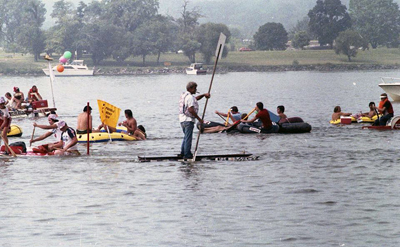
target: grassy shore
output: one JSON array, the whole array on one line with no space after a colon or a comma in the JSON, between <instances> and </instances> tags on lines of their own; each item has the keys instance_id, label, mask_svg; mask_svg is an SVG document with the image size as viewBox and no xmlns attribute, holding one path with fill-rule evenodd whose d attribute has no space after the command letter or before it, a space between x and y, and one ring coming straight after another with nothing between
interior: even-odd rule
<instances>
[{"instance_id":1,"label":"grassy shore","mask_svg":"<svg viewBox=\"0 0 400 247\"><path fill-rule=\"evenodd\" d=\"M219 63L219 71L271 71L294 70L332 70L377 69L389 69L400 68L400 49L393 49L381 48L373 50L359 51L356 57L352 59L352 62L348 62L347 57L343 55L338 55L332 50L304 50L270 51L230 52L227 58L222 59ZM142 59L139 57L130 58L121 63L115 61L110 59L103 61L97 66L95 74L110 74L108 75L129 74L162 73L184 73L184 68L190 64L188 58L182 54L170 53L161 55L159 66L156 62L156 56L153 55L146 57L146 66L142 66ZM41 69L47 67L47 61L41 60L35 63L32 55L28 55L4 53L0 51L0 74L7 75L43 75ZM83 58L89 67L94 66L89 56ZM203 62L200 54L196 54L198 62ZM53 54L55 61L51 63L55 65L59 56ZM164 62L171 63L166 71ZM204 65L210 70L214 64Z\"/></svg>"}]
</instances>

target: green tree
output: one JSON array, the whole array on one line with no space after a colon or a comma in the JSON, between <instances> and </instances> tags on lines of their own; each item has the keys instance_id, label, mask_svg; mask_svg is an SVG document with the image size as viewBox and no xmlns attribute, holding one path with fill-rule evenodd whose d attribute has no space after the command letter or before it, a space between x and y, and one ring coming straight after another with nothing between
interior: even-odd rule
<instances>
[{"instance_id":1,"label":"green tree","mask_svg":"<svg viewBox=\"0 0 400 247\"><path fill-rule=\"evenodd\" d=\"M302 19L298 21L297 21L296 25L292 27L288 33L289 39L291 40L294 38L295 34L303 31L307 33L307 36L311 39L315 39L314 35L313 34L310 29L309 24L310 18L307 16Z\"/></svg>"},{"instance_id":2,"label":"green tree","mask_svg":"<svg viewBox=\"0 0 400 247\"><path fill-rule=\"evenodd\" d=\"M333 42L340 32L345 30L351 27L351 20L347 10L346 6L342 4L340 0L317 0L315 7L309 11L308 15L310 19L309 25L311 30L316 36L321 46L327 44L333 47Z\"/></svg>"},{"instance_id":3,"label":"green tree","mask_svg":"<svg viewBox=\"0 0 400 247\"><path fill-rule=\"evenodd\" d=\"M210 64L211 59L213 55L214 57L217 46L221 31L227 38L225 43L229 43L230 38L231 34L228 27L225 24L207 23L200 25L197 34L197 41L201 44L200 48L200 52L202 53L205 63ZM228 56L228 50L226 45L222 55L224 57Z\"/></svg>"},{"instance_id":4,"label":"green tree","mask_svg":"<svg viewBox=\"0 0 400 247\"><path fill-rule=\"evenodd\" d=\"M195 8L191 10L188 9L188 1L184 0L184 3L182 7L181 17L177 21L179 28L179 47L183 50L185 55L189 58L190 62L194 63L196 59L195 60L195 55L201 46L201 45L196 39L196 31L199 25L198 20L202 16L199 11Z\"/></svg>"},{"instance_id":5,"label":"green tree","mask_svg":"<svg viewBox=\"0 0 400 247\"><path fill-rule=\"evenodd\" d=\"M361 48L365 49L368 47L368 43L358 32L351 30L345 30L347 31L340 32L338 36L335 41L335 50L336 54L341 54L341 53L347 56L348 57L348 61L351 62L351 57L356 57L358 49Z\"/></svg>"},{"instance_id":6,"label":"green tree","mask_svg":"<svg viewBox=\"0 0 400 247\"><path fill-rule=\"evenodd\" d=\"M267 23L261 26L260 26L258 30L254 36L254 38L256 49L263 50L285 50L286 48L286 44L288 40L288 34L285 29L281 23L276 23L270 22L272 23Z\"/></svg>"},{"instance_id":7,"label":"green tree","mask_svg":"<svg viewBox=\"0 0 400 247\"><path fill-rule=\"evenodd\" d=\"M292 42L293 47L303 49L305 45L306 46L309 45L310 39L306 31L300 31L295 34L293 39Z\"/></svg>"},{"instance_id":8,"label":"green tree","mask_svg":"<svg viewBox=\"0 0 400 247\"><path fill-rule=\"evenodd\" d=\"M368 40L374 50L379 45L385 45L388 47L397 47L400 29L400 12L398 4L393 2L393 0L351 0L349 4L349 10L353 23L353 28L359 32L364 38Z\"/></svg>"}]
</instances>

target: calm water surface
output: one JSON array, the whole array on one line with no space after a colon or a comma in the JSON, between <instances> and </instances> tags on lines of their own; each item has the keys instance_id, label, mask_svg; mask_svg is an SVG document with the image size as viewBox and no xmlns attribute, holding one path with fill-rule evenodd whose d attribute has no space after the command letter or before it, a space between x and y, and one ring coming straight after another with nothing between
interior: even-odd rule
<instances>
[{"instance_id":1,"label":"calm water surface","mask_svg":"<svg viewBox=\"0 0 400 247\"><path fill-rule=\"evenodd\" d=\"M163 75L79 78L58 78L54 86L55 99L60 117L72 127L76 127L76 118L88 101L92 104L95 124L100 124L96 99L103 99L123 109L131 109L138 122L146 127L150 139L143 142L126 142L96 143L91 146L91 155L78 157L22 157L0 160L0 246L259 246L400 246L400 198L399 167L400 131L377 131L361 130L361 125L332 126L328 123L334 107L339 104L345 112L367 111L370 100L378 103L381 89L377 86L381 76L398 77L399 71L325 73L315 72L259 73L229 73L216 76L206 114L206 120L222 121L213 111L227 111L231 105L237 105L242 112L249 112L259 100L268 108L275 112L277 105L285 105L287 116L300 116L314 127L312 132L305 134L271 135L209 134L201 135L199 153L235 153L245 151L260 156L260 160L244 162L197 162L191 165L175 162L137 163L137 155L179 154L182 135L177 118L179 96L189 80L195 80L201 93L207 92L211 76ZM25 94L33 84L37 85L41 94L51 102L50 83L48 77L0 77L2 95L17 85ZM33 122L47 124L46 118L12 120L24 129L23 137L10 140L29 142ZM395 113L400 111L400 104L394 103ZM44 130L36 129L35 136L43 134ZM79 150L85 154L85 146L80 143ZM201 112L204 107L203 99L200 103Z\"/></svg>"}]
</instances>

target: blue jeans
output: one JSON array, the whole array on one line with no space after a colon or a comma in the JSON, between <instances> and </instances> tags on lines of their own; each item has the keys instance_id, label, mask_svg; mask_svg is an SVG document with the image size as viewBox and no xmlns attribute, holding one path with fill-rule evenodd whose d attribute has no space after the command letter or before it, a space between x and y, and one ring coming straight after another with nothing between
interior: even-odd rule
<instances>
[{"instance_id":1,"label":"blue jeans","mask_svg":"<svg viewBox=\"0 0 400 247\"><path fill-rule=\"evenodd\" d=\"M393 116L394 115L390 113L385 115L381 117L380 118L380 119L375 120L375 121L374 125L377 126L384 126L388 123L386 122L389 121Z\"/></svg>"},{"instance_id":2,"label":"blue jeans","mask_svg":"<svg viewBox=\"0 0 400 247\"><path fill-rule=\"evenodd\" d=\"M184 138L182 142L181 149L181 156L182 154L184 158L188 158L189 159L193 157L193 154L191 153L192 139L194 126L194 122L190 121L180 122L184 134Z\"/></svg>"}]
</instances>

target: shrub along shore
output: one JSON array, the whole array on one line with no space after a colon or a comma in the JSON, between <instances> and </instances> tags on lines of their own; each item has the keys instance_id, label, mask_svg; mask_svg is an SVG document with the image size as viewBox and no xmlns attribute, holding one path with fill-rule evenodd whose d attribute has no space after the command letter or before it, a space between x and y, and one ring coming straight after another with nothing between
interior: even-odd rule
<instances>
[{"instance_id":1,"label":"shrub along shore","mask_svg":"<svg viewBox=\"0 0 400 247\"><path fill-rule=\"evenodd\" d=\"M353 58L352 62L347 62L347 57L336 55L333 50L325 50L313 51L314 50L273 51L230 52L228 57L222 59L218 64L217 73L236 72L266 72L289 71L339 71L362 70L375 70L400 69L400 49L393 49L381 48L373 50L359 51L357 57ZM142 58L136 57L119 63L111 59L103 61L98 65L94 66L91 62L90 56L82 58L90 68L95 67L95 75L131 75L156 74L185 73L185 69L190 63L188 59L182 54L168 53L162 55L158 65L156 61L156 56L150 56L146 57L146 65L142 66ZM33 62L33 57L29 55L15 54L4 53L0 52L0 74L13 76L17 75L22 76L41 76L45 74L41 70L47 67L47 61L42 59L37 62ZM211 73L213 68L213 64L203 66ZM56 65L59 56L53 55L54 59L52 66ZM196 61L202 62L199 54Z\"/></svg>"}]
</instances>

